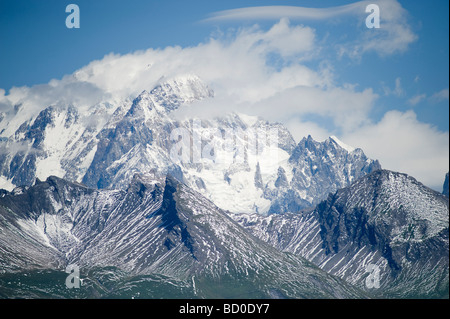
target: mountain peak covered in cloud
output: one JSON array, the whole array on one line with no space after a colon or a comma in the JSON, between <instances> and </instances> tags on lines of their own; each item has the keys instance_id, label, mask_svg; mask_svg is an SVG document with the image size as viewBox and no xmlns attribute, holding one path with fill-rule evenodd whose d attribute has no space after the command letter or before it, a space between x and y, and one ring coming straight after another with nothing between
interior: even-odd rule
<instances>
[{"instance_id":1,"label":"mountain peak covered in cloud","mask_svg":"<svg viewBox=\"0 0 450 319\"><path fill-rule=\"evenodd\" d=\"M363 149L370 157L379 159L384 168L404 171L432 187L441 184L441 175L448 171L448 132L421 121L416 110L405 110L401 105L387 109L384 105L382 89L368 85L364 78L355 83L346 83L340 66L347 65L354 71L355 65L370 64L374 61L365 57L375 52L385 58L407 50L416 39L407 10L397 1L377 1L381 9L381 29L369 30L362 24L368 13L360 12L368 2L362 1L344 6L315 9L321 14L312 22L295 19L296 10L307 12L300 7L289 12L288 7L277 7L270 19L277 19L270 26L259 24L231 29L203 42L188 46L169 46L159 49L150 48L125 54L109 54L59 79L54 79L45 84L10 88L9 92L0 89L0 137L5 140L12 136L22 124L36 118L40 112L50 106L73 107L82 113L91 108L99 108L95 120L91 120L93 128L100 121L108 121L118 106L123 111L141 92L157 90L161 96L173 94L186 96L182 102L190 101L189 108L178 108L176 104L168 106L176 119L193 117L212 118L235 112L283 123L298 141L309 134L320 140L336 135L355 147ZM343 28L354 31L344 38L338 34ZM319 23L332 27L324 33ZM407 88L406 79L402 76L402 87ZM196 99L200 96L211 97L214 91L214 98ZM326 17L336 17L338 20L328 21ZM250 7L249 14L259 9Z\"/></svg>"}]
</instances>

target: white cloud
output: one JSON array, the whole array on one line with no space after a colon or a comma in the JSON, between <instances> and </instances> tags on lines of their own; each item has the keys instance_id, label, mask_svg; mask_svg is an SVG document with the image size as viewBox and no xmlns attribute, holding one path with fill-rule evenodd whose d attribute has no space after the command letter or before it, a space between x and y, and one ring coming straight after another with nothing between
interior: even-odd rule
<instances>
[{"instance_id":1,"label":"white cloud","mask_svg":"<svg viewBox=\"0 0 450 319\"><path fill-rule=\"evenodd\" d=\"M395 84L393 89L392 89L389 87L383 82L381 83L384 93L385 96L391 96L391 95L399 97L403 96L405 93L401 83L401 78L399 77L398 76L395 80Z\"/></svg>"},{"instance_id":2,"label":"white cloud","mask_svg":"<svg viewBox=\"0 0 450 319\"><path fill-rule=\"evenodd\" d=\"M241 8L216 12L211 14L210 17L204 20L209 22L216 21L251 19L263 19L278 20L284 17L288 17L292 19L313 20L321 20L348 14L354 14L361 11L364 11L369 1L362 1L341 6L326 8L312 8L293 6L265 6Z\"/></svg>"},{"instance_id":3,"label":"white cloud","mask_svg":"<svg viewBox=\"0 0 450 319\"><path fill-rule=\"evenodd\" d=\"M380 122L364 126L359 129L344 135L342 138L346 143L356 147L361 147L368 156L379 160L383 168L406 173L414 177L424 184L437 190L442 190L442 184L445 173L449 171L449 132L443 132L428 124L423 123L417 120L416 114L412 111L403 112L395 111L389 111L384 116Z\"/></svg>"},{"instance_id":4,"label":"white cloud","mask_svg":"<svg viewBox=\"0 0 450 319\"><path fill-rule=\"evenodd\" d=\"M284 57L295 55L301 52L306 52L312 50L314 45L315 35L311 28L302 26L290 26L290 21L286 18L282 18L279 23L275 24L268 32L264 33L261 39L267 46L267 51L273 51L278 53Z\"/></svg>"},{"instance_id":5,"label":"white cloud","mask_svg":"<svg viewBox=\"0 0 450 319\"><path fill-rule=\"evenodd\" d=\"M118 101L135 97L144 90L150 90L159 82L180 74L196 73L215 91L215 98L179 110L177 116L215 116L234 111L262 116L268 120L284 122L292 132L297 141L310 133L315 139L323 140L330 134L341 136L348 145L361 147L372 158L380 159L385 168L407 172L429 185L441 180L444 158L448 163L448 135L418 121L412 113L388 112L380 123L372 124L369 117L378 97L371 88L358 89L358 84L339 85L335 83L332 65L322 64L321 68L315 70L303 63L322 49L315 30L309 27L293 25L286 19L282 19L266 32L257 26L242 29L191 47L171 47L134 52L126 55L110 54L58 80L52 80L47 84L30 87L12 88L8 95L0 89L0 110L12 110L14 105L21 103L30 116L49 105L57 103L69 103L77 107L93 106L100 101ZM400 77L389 94L403 94ZM281 66L274 66L269 59L275 53L282 59ZM448 96L448 89L437 94L436 98ZM318 119L323 119L330 126L322 126Z\"/></svg>"},{"instance_id":6,"label":"white cloud","mask_svg":"<svg viewBox=\"0 0 450 319\"><path fill-rule=\"evenodd\" d=\"M448 88L437 92L428 97L426 94L422 94L416 95L409 99L408 102L410 105L414 106L423 101L427 99L428 102L433 103L438 103L444 101L448 101L449 99L449 90Z\"/></svg>"},{"instance_id":7,"label":"white cloud","mask_svg":"<svg viewBox=\"0 0 450 319\"><path fill-rule=\"evenodd\" d=\"M396 0L381 0L376 2L380 7L380 11L381 27L378 29L368 29L364 30L360 40L351 47L351 52L356 52L360 55L367 52L373 51L377 53L381 56L385 56L405 52L409 47L409 45L417 40L418 36L413 32L411 27L408 22L408 13Z\"/></svg>"},{"instance_id":8,"label":"white cloud","mask_svg":"<svg viewBox=\"0 0 450 319\"><path fill-rule=\"evenodd\" d=\"M353 23L357 28L350 33L357 33L356 38L343 43L336 44L339 56L348 56L352 58L360 59L362 55L368 52L375 52L381 56L389 55L405 51L411 43L417 40L417 36L412 30L408 22L408 13L397 0L370 0L368 1L360 1L340 6L324 8L310 8L294 6L269 6L249 7L216 12L203 21L210 22L216 22L232 20L248 20L275 19L288 18L294 20L306 21L313 20L329 20L346 16L354 17L357 23ZM380 15L381 27L377 29L368 29L364 23L368 15L365 10L369 4L375 4L379 6L380 10Z\"/></svg>"},{"instance_id":9,"label":"white cloud","mask_svg":"<svg viewBox=\"0 0 450 319\"><path fill-rule=\"evenodd\" d=\"M408 100L408 103L413 106L417 105L417 104L426 99L427 95L425 94L419 94L414 96Z\"/></svg>"},{"instance_id":10,"label":"white cloud","mask_svg":"<svg viewBox=\"0 0 450 319\"><path fill-rule=\"evenodd\" d=\"M367 122L369 112L378 96L371 89L367 89L361 92L337 87L323 88L313 87L297 86L276 93L268 98L252 105L254 110L270 119L282 120L287 120L294 116L302 116L315 115L324 118L329 118L337 130L344 132L355 129Z\"/></svg>"},{"instance_id":11,"label":"white cloud","mask_svg":"<svg viewBox=\"0 0 450 319\"><path fill-rule=\"evenodd\" d=\"M395 87L394 92L393 90L394 95L398 96L402 96L404 94L404 90L403 90L401 82L401 78L397 77L399 78L396 78L395 83Z\"/></svg>"},{"instance_id":12,"label":"white cloud","mask_svg":"<svg viewBox=\"0 0 450 319\"><path fill-rule=\"evenodd\" d=\"M225 114L229 112L237 112L260 116L273 122L281 122L286 124L289 129L294 129L293 134L297 141L304 136L311 135L323 140L330 131L345 132L356 129L368 122L368 115L378 97L370 88L361 92L337 87L323 87L300 85L283 87L279 86L270 87L270 83L276 83L281 75L277 74L272 79L268 79L268 86L254 87L250 88L256 95L258 91L269 91L270 95L262 94L265 98L237 102L233 97L223 96L217 96L212 100L200 101L186 108L181 108L174 112L173 116L181 120L192 116L206 118ZM319 123L307 119L312 116L318 120L322 119L333 127L319 129ZM309 134L305 128L313 128L314 132ZM298 124L303 127L294 127Z\"/></svg>"},{"instance_id":13,"label":"white cloud","mask_svg":"<svg viewBox=\"0 0 450 319\"><path fill-rule=\"evenodd\" d=\"M416 41L419 37L413 31L409 21L409 14L401 5L397 0L365 1L366 4L370 3L377 4L380 9L380 28L372 28L370 29L365 27L365 20L367 15L358 15L359 21L356 30L358 34L355 39L344 43L337 43L338 53L340 57L345 56L358 60L360 60L364 54L374 52L383 57L404 52L408 49L410 45Z\"/></svg>"},{"instance_id":14,"label":"white cloud","mask_svg":"<svg viewBox=\"0 0 450 319\"><path fill-rule=\"evenodd\" d=\"M325 140L333 134L325 128L318 125L317 123L309 121L302 121L300 118L292 117L284 122L284 124L288 129L297 143L304 137L307 137L309 134L315 140L320 142Z\"/></svg>"},{"instance_id":15,"label":"white cloud","mask_svg":"<svg viewBox=\"0 0 450 319\"><path fill-rule=\"evenodd\" d=\"M288 19L282 19L266 32L257 26L241 29L235 32L192 47L168 47L164 49L139 51L124 55L110 54L99 60L93 61L86 66L60 80L52 80L47 84L30 87L12 88L7 96L0 95L0 104L9 109L17 103L25 104L30 116L48 106L57 103L70 103L78 107L82 107L104 101L115 101L137 96L142 91L151 89L164 78L169 78L181 74L195 73L214 89L218 98L221 102L210 107L219 108L222 112L230 110L243 103L253 104L289 89L299 87L316 89L329 85L331 81L326 69L315 71L302 64L303 58L316 50L314 29L308 27L291 25ZM279 69L271 64L270 55L276 53L285 62Z\"/></svg>"},{"instance_id":16,"label":"white cloud","mask_svg":"<svg viewBox=\"0 0 450 319\"><path fill-rule=\"evenodd\" d=\"M431 101L437 103L443 101L448 101L449 99L449 89L447 88L433 94L430 98Z\"/></svg>"}]
</instances>

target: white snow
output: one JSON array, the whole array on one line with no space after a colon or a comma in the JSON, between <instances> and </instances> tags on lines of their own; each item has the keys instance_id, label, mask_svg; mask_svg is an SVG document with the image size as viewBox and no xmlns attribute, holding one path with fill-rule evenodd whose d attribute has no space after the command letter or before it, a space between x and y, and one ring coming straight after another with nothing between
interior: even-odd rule
<instances>
[{"instance_id":1,"label":"white snow","mask_svg":"<svg viewBox=\"0 0 450 319\"><path fill-rule=\"evenodd\" d=\"M250 127L252 126L258 121L258 117L256 116L252 116L241 113L237 113L237 114L242 121L248 126L246 127Z\"/></svg>"},{"instance_id":2,"label":"white snow","mask_svg":"<svg viewBox=\"0 0 450 319\"><path fill-rule=\"evenodd\" d=\"M30 219L18 219L17 222L22 230L27 234L32 236L34 239L43 244L46 246L56 249L50 242L43 229L37 225L36 224L35 222Z\"/></svg>"},{"instance_id":3,"label":"white snow","mask_svg":"<svg viewBox=\"0 0 450 319\"><path fill-rule=\"evenodd\" d=\"M12 183L11 179L7 179L6 177L2 176L0 176L0 189L4 189L11 192L11 191L17 186Z\"/></svg>"},{"instance_id":4,"label":"white snow","mask_svg":"<svg viewBox=\"0 0 450 319\"><path fill-rule=\"evenodd\" d=\"M263 191L255 186L255 179L256 167L259 162L261 177L264 185L274 188L274 183L277 178L278 169L280 166L284 168L288 179L292 178L291 168L288 163L289 155L286 151L279 149L277 145L269 145L260 150L256 154L248 150L245 155L235 149L215 149L216 157L221 161L214 162L206 158L203 162L203 169L199 171L195 168L190 168L186 169L185 175L190 182L191 187L196 188L195 180L200 177L204 182L206 186L206 193L199 190L205 196L211 200L219 207L226 210L243 213L253 213L256 211L263 214L267 213L271 205L271 201L264 198ZM230 178L229 182L225 181L225 174Z\"/></svg>"},{"instance_id":5,"label":"white snow","mask_svg":"<svg viewBox=\"0 0 450 319\"><path fill-rule=\"evenodd\" d=\"M350 153L354 151L355 149L355 148L346 144L340 140L335 136L330 136L330 138L336 142L339 146L346 150Z\"/></svg>"},{"instance_id":6,"label":"white snow","mask_svg":"<svg viewBox=\"0 0 450 319\"><path fill-rule=\"evenodd\" d=\"M36 161L36 177L40 179L41 180L45 180L50 176L64 177L65 172L61 167L60 163L60 159L56 156L52 156L44 159L40 158L39 157Z\"/></svg>"}]
</instances>

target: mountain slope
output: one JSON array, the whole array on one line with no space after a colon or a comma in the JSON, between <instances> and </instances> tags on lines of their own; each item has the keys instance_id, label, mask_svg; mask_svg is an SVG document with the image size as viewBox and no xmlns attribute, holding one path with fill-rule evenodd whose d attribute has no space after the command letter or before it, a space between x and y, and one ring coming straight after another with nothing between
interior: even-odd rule
<instances>
[{"instance_id":1,"label":"mountain slope","mask_svg":"<svg viewBox=\"0 0 450 319\"><path fill-rule=\"evenodd\" d=\"M354 149L344 144L335 137L331 137L321 143L313 140L311 136L306 137L301 140L290 156L289 161L292 167L292 178L289 185L278 187L276 191L283 194L277 197L271 207L270 213L289 212L295 212L305 208L314 206L324 199L330 193L349 185L354 181L363 176L376 170L381 169L379 162L367 158L361 149ZM283 174L279 174L279 179L284 178Z\"/></svg>"},{"instance_id":2,"label":"mountain slope","mask_svg":"<svg viewBox=\"0 0 450 319\"><path fill-rule=\"evenodd\" d=\"M408 175L382 170L378 170L356 181L348 187L339 190L318 205L314 211L292 214L264 217L258 216L232 215L239 223L251 231L255 235L278 248L306 258L321 268L379 296L403 298L432 298L448 296L448 282L449 241L448 236L449 208L448 199L418 182ZM367 288L366 279L370 273L367 267L372 264L379 268L380 289Z\"/></svg>"},{"instance_id":3,"label":"mountain slope","mask_svg":"<svg viewBox=\"0 0 450 319\"><path fill-rule=\"evenodd\" d=\"M250 213L257 212L263 214L293 212L306 207L312 207L331 192L347 185L354 180L380 167L378 162L366 158L360 149L352 149L334 137L318 143L308 136L297 145L288 130L279 123L271 123L257 117L234 113L211 119L188 118L178 119L174 113L181 108L187 111L191 104L214 98L214 92L195 75L182 75L169 79L161 79L160 83L148 91L144 91L132 100L105 102L82 108L67 104L51 105L34 116L28 115L20 107L9 121L5 119L0 122L0 186L11 191L16 186L32 186L36 177L43 180L52 175L95 188L125 189L136 173L146 174L155 169L175 176L223 209L239 213ZM180 152L177 147L184 147Z\"/></svg>"},{"instance_id":4,"label":"mountain slope","mask_svg":"<svg viewBox=\"0 0 450 319\"><path fill-rule=\"evenodd\" d=\"M112 280L125 285L139 277L154 283L159 277L163 286L170 282L178 282L176 292L188 287L191 297L240 297L325 298L352 298L365 297L361 292L342 281L324 272L304 259L280 251L252 236L225 213L199 194L171 177L158 176L135 176L127 190L94 190L53 177L32 187L11 193L4 193L0 201L0 212L2 217L1 250L13 252L10 258L0 260L2 271L8 277L12 271L18 272L18 276L28 271L34 276L39 269L56 271L68 264L77 264L84 273L107 271L110 267ZM39 252L33 248L38 244L43 247ZM220 292L215 289L218 284L223 288ZM116 290L121 291L126 288L119 285ZM23 237L18 248L17 240ZM4 232L9 226L10 232ZM11 265L17 266L14 270Z\"/></svg>"}]
</instances>

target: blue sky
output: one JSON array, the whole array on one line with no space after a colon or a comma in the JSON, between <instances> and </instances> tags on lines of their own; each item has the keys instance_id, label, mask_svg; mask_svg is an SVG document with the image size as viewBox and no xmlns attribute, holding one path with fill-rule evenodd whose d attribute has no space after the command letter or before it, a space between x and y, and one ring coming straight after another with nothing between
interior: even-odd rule
<instances>
[{"instance_id":1,"label":"blue sky","mask_svg":"<svg viewBox=\"0 0 450 319\"><path fill-rule=\"evenodd\" d=\"M402 171L402 166L398 158L391 159L370 146L385 148L387 141L376 138L384 132L395 135L394 123L409 123L398 136L405 136L425 144L427 139L439 140L434 149L430 149L430 157L439 158L439 171L429 184L436 188L439 183L437 176L449 168L442 162L448 159L448 145L449 115L448 89L449 85L449 2L443 0L425 1L381 1L381 30L367 29L362 22L368 14L363 12L355 14L338 14L329 18L312 19L290 16L287 22L277 15L261 18L251 13L246 16L226 17L224 10L265 6L288 6L318 8L330 8L353 4L357 1L306 0L302 1L257 1L241 0L221 1L203 0L199 1L81 0L66 1L56 0L36 1L0 0L0 86L6 99L12 87L32 88L55 79L59 80L111 53L122 56L132 55L139 50L155 49L178 46L187 54L189 48L198 48L202 44L211 46L211 38L224 43L231 40L237 46L247 33L255 37L265 33L265 37L254 44L257 48L261 41L269 41L270 30L276 25L285 32L304 40L305 48L296 47L291 55L289 44L278 42L271 37L269 47L260 48L259 53L265 54L266 67L272 67L284 75L306 69L314 77L320 77L311 86L323 86L330 95L329 101L343 99L364 105L362 114L354 119L357 123L353 129L346 129L354 124L343 125L359 111L344 107L334 112L326 107L317 112L311 109L296 113L293 106L277 119L286 123L297 139L310 130L318 140L329 134L340 136L347 143L362 147L368 154L385 162L387 167ZM264 101L254 102L261 111L280 96L280 101L297 98L291 87L285 86ZM67 29L65 6L71 3L77 4L80 9L80 29ZM410 165L423 166L421 174L426 175L424 166L437 164L429 158ZM416 153L408 149L402 156L409 157ZM211 75L212 82L223 77ZM221 80L218 86L232 85ZM440 148L444 148L444 153L432 153ZM374 33L380 30L386 34L379 36ZM272 113L263 111L269 118ZM414 137L412 131L422 136ZM270 71L263 69L262 75ZM282 76L274 71L277 78ZM399 140L399 145L406 144Z\"/></svg>"}]
</instances>

